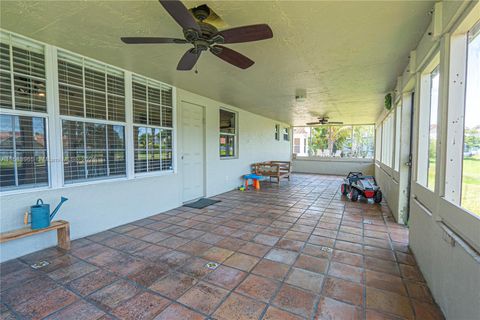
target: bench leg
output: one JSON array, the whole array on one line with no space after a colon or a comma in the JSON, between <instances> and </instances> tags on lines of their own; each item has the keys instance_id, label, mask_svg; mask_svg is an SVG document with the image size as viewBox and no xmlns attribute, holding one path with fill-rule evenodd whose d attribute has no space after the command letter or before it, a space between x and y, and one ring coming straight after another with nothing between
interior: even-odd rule
<instances>
[{"instance_id":1,"label":"bench leg","mask_svg":"<svg viewBox=\"0 0 480 320\"><path fill-rule=\"evenodd\" d=\"M68 225L63 228L61 228L57 229L57 236L58 246L63 249L65 250L69 250L70 248L70 234L69 225Z\"/></svg>"}]
</instances>

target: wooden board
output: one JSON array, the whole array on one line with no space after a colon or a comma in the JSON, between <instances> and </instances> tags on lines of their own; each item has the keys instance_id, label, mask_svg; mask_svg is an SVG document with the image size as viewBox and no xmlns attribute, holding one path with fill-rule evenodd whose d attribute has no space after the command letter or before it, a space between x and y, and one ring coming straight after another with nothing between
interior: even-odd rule
<instances>
[{"instance_id":1,"label":"wooden board","mask_svg":"<svg viewBox=\"0 0 480 320\"><path fill-rule=\"evenodd\" d=\"M50 226L46 228L33 230L29 227L27 227L11 231L5 232L0 234L0 243L5 242L12 240L18 239L29 236L46 232L54 230L62 229L66 229L66 233L68 233L68 239L69 237L69 222L62 220L53 221ZM66 238L66 234L62 234L63 237Z\"/></svg>"}]
</instances>

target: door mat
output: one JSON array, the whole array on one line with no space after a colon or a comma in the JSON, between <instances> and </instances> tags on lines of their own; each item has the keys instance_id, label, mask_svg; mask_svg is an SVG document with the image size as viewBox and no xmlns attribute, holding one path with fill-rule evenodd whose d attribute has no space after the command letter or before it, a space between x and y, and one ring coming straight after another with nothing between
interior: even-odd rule
<instances>
[{"instance_id":1,"label":"door mat","mask_svg":"<svg viewBox=\"0 0 480 320\"><path fill-rule=\"evenodd\" d=\"M202 198L194 202L186 204L183 205L186 207L194 208L198 209L201 209L216 203L220 202L220 200L214 200L206 198Z\"/></svg>"}]
</instances>

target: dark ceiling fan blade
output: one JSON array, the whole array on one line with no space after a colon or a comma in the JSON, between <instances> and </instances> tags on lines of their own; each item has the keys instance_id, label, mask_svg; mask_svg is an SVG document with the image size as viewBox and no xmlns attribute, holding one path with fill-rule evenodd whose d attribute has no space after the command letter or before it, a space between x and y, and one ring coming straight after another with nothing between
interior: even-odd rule
<instances>
[{"instance_id":1,"label":"dark ceiling fan blade","mask_svg":"<svg viewBox=\"0 0 480 320\"><path fill-rule=\"evenodd\" d=\"M318 122L308 122L310 123L306 123L306 125L322 125L322 123Z\"/></svg>"},{"instance_id":2,"label":"dark ceiling fan blade","mask_svg":"<svg viewBox=\"0 0 480 320\"><path fill-rule=\"evenodd\" d=\"M215 45L210 51L215 55L221 59L237 67L242 69L246 69L253 65L254 61L243 55L238 52L223 46Z\"/></svg>"},{"instance_id":3,"label":"dark ceiling fan blade","mask_svg":"<svg viewBox=\"0 0 480 320\"><path fill-rule=\"evenodd\" d=\"M171 38L155 37L121 37L121 39L124 43L129 44L169 44L173 43L178 44L183 44L188 43L186 40L182 39Z\"/></svg>"},{"instance_id":4,"label":"dark ceiling fan blade","mask_svg":"<svg viewBox=\"0 0 480 320\"><path fill-rule=\"evenodd\" d=\"M196 22L191 14L181 1L177 0L158 0L165 9L180 26L184 29L192 29L196 30L200 32L200 27Z\"/></svg>"},{"instance_id":5,"label":"dark ceiling fan blade","mask_svg":"<svg viewBox=\"0 0 480 320\"><path fill-rule=\"evenodd\" d=\"M255 25L252 25L233 28L221 31L219 33L224 39L224 43L238 43L254 41L268 39L273 37L273 33L270 27L266 24L259 24Z\"/></svg>"},{"instance_id":6,"label":"dark ceiling fan blade","mask_svg":"<svg viewBox=\"0 0 480 320\"><path fill-rule=\"evenodd\" d=\"M337 125L338 124L339 125L344 123L342 122L328 122L328 124L332 124Z\"/></svg>"},{"instance_id":7,"label":"dark ceiling fan blade","mask_svg":"<svg viewBox=\"0 0 480 320\"><path fill-rule=\"evenodd\" d=\"M199 59L201 51L196 52L195 49L190 49L183 55L179 62L177 66L177 70L186 71L191 70Z\"/></svg>"}]
</instances>

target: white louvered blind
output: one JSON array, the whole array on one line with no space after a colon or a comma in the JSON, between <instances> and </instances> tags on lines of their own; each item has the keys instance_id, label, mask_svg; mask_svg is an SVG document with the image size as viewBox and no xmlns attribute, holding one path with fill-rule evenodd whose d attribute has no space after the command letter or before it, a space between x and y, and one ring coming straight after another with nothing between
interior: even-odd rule
<instances>
[{"instance_id":1,"label":"white louvered blind","mask_svg":"<svg viewBox=\"0 0 480 320\"><path fill-rule=\"evenodd\" d=\"M2 189L12 189L30 186L44 186L48 185L47 146L46 139L46 123L45 118L41 117L22 116L2 114L0 116L0 185Z\"/></svg>"},{"instance_id":2,"label":"white louvered blind","mask_svg":"<svg viewBox=\"0 0 480 320\"><path fill-rule=\"evenodd\" d=\"M35 43L26 41L3 32L0 32L0 98L1 108L29 111L42 112L47 112L45 84L46 86L45 64L44 47Z\"/></svg>"},{"instance_id":3,"label":"white louvered blind","mask_svg":"<svg viewBox=\"0 0 480 320\"><path fill-rule=\"evenodd\" d=\"M80 57L59 51L58 58L58 67L60 114L64 116L62 122L63 155L64 161L64 179L65 183L122 176L126 176L125 125L125 87L123 71Z\"/></svg>"},{"instance_id":4,"label":"white louvered blind","mask_svg":"<svg viewBox=\"0 0 480 320\"><path fill-rule=\"evenodd\" d=\"M62 120L63 137L64 169L64 179L66 183L85 180L96 179L109 176L125 176L126 171L125 152L125 141L124 126L76 121Z\"/></svg>"},{"instance_id":5,"label":"white louvered blind","mask_svg":"<svg viewBox=\"0 0 480 320\"><path fill-rule=\"evenodd\" d=\"M132 85L133 101L133 122L137 124L144 124L152 126L156 126L166 128L173 128L173 108L172 89L171 87L161 83L136 76L134 76Z\"/></svg>"},{"instance_id":6,"label":"white louvered blind","mask_svg":"<svg viewBox=\"0 0 480 320\"><path fill-rule=\"evenodd\" d=\"M59 52L58 57L58 71L60 114L63 115L81 117L92 119L101 119L113 121L125 122L125 93L124 74L122 71L79 57L74 56L67 53Z\"/></svg>"},{"instance_id":7,"label":"white louvered blind","mask_svg":"<svg viewBox=\"0 0 480 320\"><path fill-rule=\"evenodd\" d=\"M139 173L157 171L168 171L173 170L172 142L173 136L173 109L172 88L164 84L134 75L132 85L133 107L134 137L135 172Z\"/></svg>"},{"instance_id":8,"label":"white louvered blind","mask_svg":"<svg viewBox=\"0 0 480 320\"><path fill-rule=\"evenodd\" d=\"M6 32L0 31L0 109L8 110L8 114L3 111L0 115L0 190L7 190L20 188L45 186L49 185L48 174L46 126L46 118L40 114L47 112L46 95L45 86L46 82L44 46L17 37ZM31 116L31 111L39 113L39 116Z\"/></svg>"}]
</instances>

